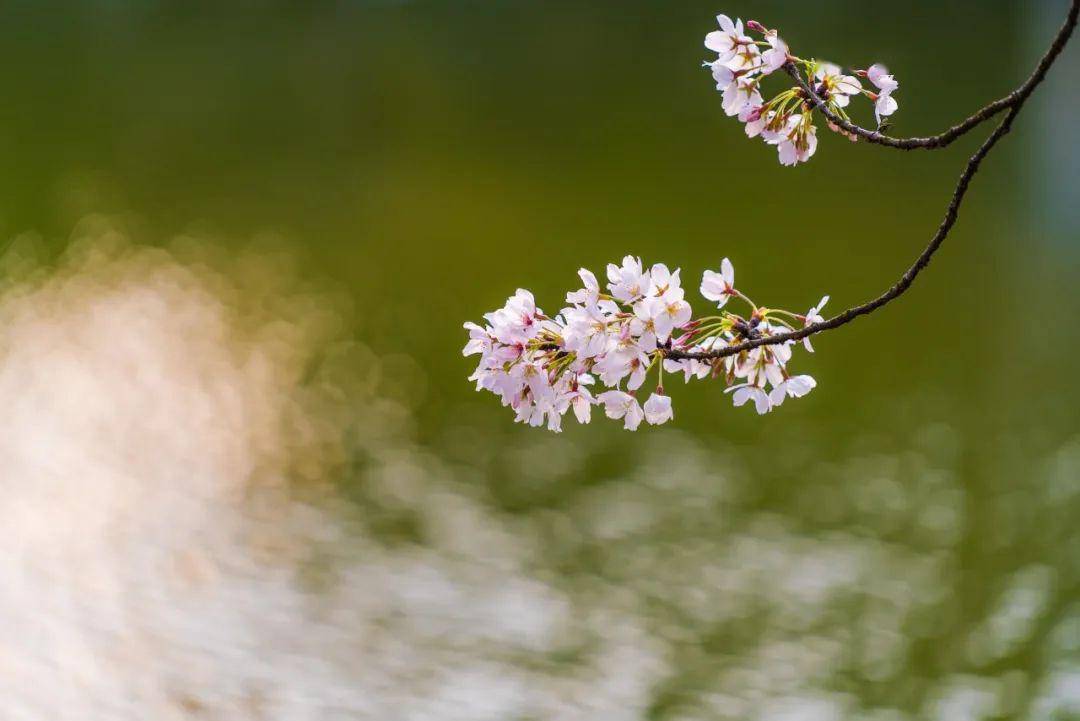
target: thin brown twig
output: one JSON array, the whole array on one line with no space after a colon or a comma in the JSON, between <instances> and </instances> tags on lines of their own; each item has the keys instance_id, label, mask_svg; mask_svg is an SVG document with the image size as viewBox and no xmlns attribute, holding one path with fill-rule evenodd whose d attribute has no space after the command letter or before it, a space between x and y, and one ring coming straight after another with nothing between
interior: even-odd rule
<instances>
[{"instance_id":1,"label":"thin brown twig","mask_svg":"<svg viewBox=\"0 0 1080 721\"><path fill-rule=\"evenodd\" d=\"M831 124L849 133L862 138L872 143L903 150L924 149L936 149L945 147L961 136L1015 103L1017 95L1023 87L1016 89L1008 95L985 106L958 124L937 135L922 137L898 138L859 126L839 116L829 109L825 102L798 72L795 66L789 62L782 68L793 77L812 105L821 112Z\"/></svg>"},{"instance_id":2,"label":"thin brown twig","mask_svg":"<svg viewBox=\"0 0 1080 721\"><path fill-rule=\"evenodd\" d=\"M1074 2L1064 23L1047 52L1025 82L1007 95L986 105L961 122L936 135L923 137L897 138L859 126L839 116L829 109L824 101L798 72L794 64L789 61L783 69L793 77L814 106L834 125L872 143L903 150L944 148L966 133L1004 110L1022 102L1040 82L1068 40L1077 17L1077 6Z\"/></svg>"},{"instance_id":3,"label":"thin brown twig","mask_svg":"<svg viewBox=\"0 0 1080 721\"><path fill-rule=\"evenodd\" d=\"M972 179L986 156L1002 137L1008 133L1027 99L1042 80L1069 40L1076 25L1080 7L1080 0L1072 0L1066 19L1046 52L1027 81L1007 96L985 107L966 121L935 138L950 136L945 144L1002 109L1008 108L1007 115L969 159L959 178L941 223L927 246L897 282L877 298L848 309L830 319L810 324L798 330L753 339L710 351L686 351L675 349L665 351L665 357L676 360L685 359L707 360L728 357L759 346L785 343L797 340L847 324L859 316L866 315L889 303L906 291L943 243L957 219L960 206ZM927 139L892 139L854 126L830 113L812 89L804 86L804 90L832 122L851 133L862 131L878 137L873 143L886 139L890 141L880 143L904 148L896 143ZM915 145L910 147L942 147L938 146L923 146Z\"/></svg>"}]
</instances>

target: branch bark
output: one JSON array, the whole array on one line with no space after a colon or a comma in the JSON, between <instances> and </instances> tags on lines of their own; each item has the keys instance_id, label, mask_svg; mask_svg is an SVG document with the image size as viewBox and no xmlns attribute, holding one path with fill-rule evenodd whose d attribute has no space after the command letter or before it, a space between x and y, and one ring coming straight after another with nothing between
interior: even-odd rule
<instances>
[{"instance_id":1,"label":"branch bark","mask_svg":"<svg viewBox=\"0 0 1080 721\"><path fill-rule=\"evenodd\" d=\"M708 360L731 356L759 346L778 344L794 341L847 324L856 318L873 312L903 294L940 248L957 219L960 207L972 180L983 160L1001 138L1009 132L1016 117L1031 94L1041 82L1071 37L1080 13L1080 0L1072 0L1065 20L1051 44L1031 75L1024 83L1006 96L984 107L961 123L938 135L925 138L897 139L856 126L838 117L826 108L824 103L789 64L788 72L793 74L816 107L835 125L875 143L902 149L943 147L981 123L1006 109L1006 116L969 159L958 180L939 227L924 250L894 285L874 299L846 310L831 318L808 325L801 329L750 340L709 351L685 351L674 349L665 351L665 357L676 360L685 359Z\"/></svg>"}]
</instances>

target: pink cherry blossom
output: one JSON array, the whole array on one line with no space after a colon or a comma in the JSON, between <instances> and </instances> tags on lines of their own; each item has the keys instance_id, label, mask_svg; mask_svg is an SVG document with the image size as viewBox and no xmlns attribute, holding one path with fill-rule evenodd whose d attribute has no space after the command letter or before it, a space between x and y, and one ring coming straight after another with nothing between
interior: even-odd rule
<instances>
[{"instance_id":1,"label":"pink cherry blossom","mask_svg":"<svg viewBox=\"0 0 1080 721\"><path fill-rule=\"evenodd\" d=\"M829 128L855 141L860 135L843 128L837 117L848 121L847 109L855 98L864 96L873 102L873 110L878 126L898 108L893 94L899 85L881 64L876 64L867 70L849 74L833 63L804 59L792 53L787 43L775 29L768 29L759 22L749 21L744 29L741 21L732 21L727 15L719 15L720 30L708 33L704 44L718 55L704 63L711 70L717 89L722 94L721 107L726 115L738 118L748 138L761 137L766 143L776 146L778 160L785 167L807 162L817 150L816 116L827 111L831 115L826 121ZM770 99L765 87L770 76L782 76L781 67L798 76L799 84L781 90ZM819 110L805 93L808 86L823 100L826 111ZM864 90L858 76L867 77L878 92ZM760 33L762 40L755 40L747 32Z\"/></svg>"},{"instance_id":2,"label":"pink cherry blossom","mask_svg":"<svg viewBox=\"0 0 1080 721\"><path fill-rule=\"evenodd\" d=\"M728 258L724 258L721 263L721 272L719 273L709 270L704 271L700 291L701 295L708 300L716 301L718 308L723 308L734 293L734 279L735 275L733 266Z\"/></svg>"},{"instance_id":3,"label":"pink cherry blossom","mask_svg":"<svg viewBox=\"0 0 1080 721\"><path fill-rule=\"evenodd\" d=\"M820 313L821 309L825 306L829 299L829 295L824 295L817 305L809 309L804 320L804 327L824 320ZM802 341L808 352L814 352L810 339L807 337Z\"/></svg>"},{"instance_id":4,"label":"pink cherry blossom","mask_svg":"<svg viewBox=\"0 0 1080 721\"><path fill-rule=\"evenodd\" d=\"M464 323L469 337L462 354L480 358L470 378L477 390L491 392L513 411L516 422L561 433L565 416L570 410L581 425L591 422L593 405L602 404L608 417L623 421L623 427L634 431L643 421L655 426L674 419L673 400L662 388L664 372L681 374L686 382L716 377L729 386L737 406L752 401L761 413L791 397L800 397L813 387L812 377L790 374L787 367L792 355L792 343L770 344L719 359L670 358L676 352L706 352L724 349L747 338L774 335L789 327L778 316L799 317L786 311L772 311L756 307L745 294L734 289L735 271L729 259L722 259L720 272L705 271L701 286L703 296L721 306L720 314L695 319L681 283L681 271L658 262L647 269L639 258L626 255L621 265L608 265L609 295L601 293L597 279L587 268L577 273L584 287L565 293L568 305L552 317L544 314L529 291L519 289L498 309L484 315L486 324ZM643 407L633 394L647 383L653 375L656 386ZM747 306L747 317L722 308L734 297ZM607 389L594 396L590 386L598 380Z\"/></svg>"},{"instance_id":5,"label":"pink cherry blossom","mask_svg":"<svg viewBox=\"0 0 1080 721\"><path fill-rule=\"evenodd\" d=\"M644 416L643 410L634 396L618 390L612 390L600 394L596 399L604 406L607 417L614 419L624 419L624 428L631 431L636 430Z\"/></svg>"},{"instance_id":6,"label":"pink cherry blossom","mask_svg":"<svg viewBox=\"0 0 1080 721\"><path fill-rule=\"evenodd\" d=\"M745 35L741 19L733 23L728 16L721 14L716 17L721 30L709 32L705 39L705 47L718 53L720 61L725 62L733 58L742 46L754 43L751 37Z\"/></svg>"},{"instance_id":7,"label":"pink cherry blossom","mask_svg":"<svg viewBox=\"0 0 1080 721\"><path fill-rule=\"evenodd\" d=\"M650 395L643 408L645 419L649 424L656 425L660 425L672 419L673 417L673 411L670 397L658 392Z\"/></svg>"}]
</instances>

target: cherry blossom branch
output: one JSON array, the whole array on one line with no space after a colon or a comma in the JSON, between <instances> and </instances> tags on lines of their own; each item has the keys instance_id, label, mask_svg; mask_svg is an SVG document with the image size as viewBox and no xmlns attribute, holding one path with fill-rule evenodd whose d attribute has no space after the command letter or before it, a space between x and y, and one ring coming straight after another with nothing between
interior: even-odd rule
<instances>
[{"instance_id":1,"label":"cherry blossom branch","mask_svg":"<svg viewBox=\"0 0 1080 721\"><path fill-rule=\"evenodd\" d=\"M797 83L816 108L834 125L847 132L863 138L872 143L903 150L943 148L976 127L1004 110L1021 105L1042 80L1068 41L1077 22L1080 0L1073 0L1065 20L1049 48L1026 81L1007 95L988 104L961 122L939 134L925 137L897 138L859 126L839 116L828 107L828 103L806 82L792 62L786 62L783 68Z\"/></svg>"},{"instance_id":2,"label":"cherry blossom branch","mask_svg":"<svg viewBox=\"0 0 1080 721\"><path fill-rule=\"evenodd\" d=\"M708 33L704 45L718 56L707 64L723 96L724 112L744 123L746 135L776 147L780 164L789 166L808 161L817 148L814 109L821 110L835 132L898 148L941 147L1003 110L1006 115L965 164L940 223L930 242L898 281L878 297L826 320L820 313L830 297L825 296L804 314L757 304L735 284L735 269L728 258L721 260L720 271L704 270L699 291L720 312L695 318L681 283L681 271L659 263L647 266L634 256L625 256L621 265L608 264L606 289L589 269L578 270L583 287L565 294L566 306L553 315L544 314L529 291L519 288L502 307L484 315L484 324L464 323L470 335L462 354L481 356L471 376L478 391L489 391L514 411L516 421L560 432L563 418L572 409L579 423L589 423L593 406L603 406L605 416L622 421L626 430L673 420L672 398L665 391L665 373L682 375L684 381L721 378L735 406L751 404L758 414L768 413L789 398L805 397L817 384L811 375L794 375L791 366L796 341L801 340L807 352L814 352L809 337L873 312L905 293L936 253L955 224L972 179L991 150L1009 132L1021 109L1066 45L1077 22L1080 0L1073 0L1066 20L1030 78L1014 91L938 137L897 139L852 124L845 109L855 96L872 99L878 124L896 111L898 82L881 63L846 76L838 65L793 56L777 31L718 14L719 30ZM782 68L798 82L766 101L761 94L762 80ZM637 392L654 375L655 389L642 405ZM749 309L745 316L726 308L730 300ZM865 77L877 90L866 90L857 77ZM594 395L589 387L597 383L608 389ZM744 32L744 27L765 39L755 40Z\"/></svg>"},{"instance_id":3,"label":"cherry blossom branch","mask_svg":"<svg viewBox=\"0 0 1080 721\"><path fill-rule=\"evenodd\" d=\"M673 360L704 360L725 358L760 346L789 343L844 325L861 316L871 313L900 296L910 287L920 272L927 267L934 254L940 247L958 218L959 209L971 182L983 160L993 148L1011 129L1013 122L1027 100L1042 80L1069 40L1076 25L1080 6L1080 0L1073 0L1066 18L1054 40L1029 79L1010 95L987 106L966 121L935 138L949 138L938 142L946 144L1003 108L1009 108L1005 118L970 158L959 178L941 223L927 246L915 261L893 286L876 298L863 304L855 306L829 319L809 324L798 330L757 338L707 351L666 350L666 357ZM797 73L792 73L817 105L833 123L840 119L832 116L820 99L802 82ZM839 126L850 132L869 132L845 122L836 122ZM920 139L901 140L879 136L888 141L881 144L905 147L894 143L915 141ZM909 147L940 147L915 145Z\"/></svg>"}]
</instances>

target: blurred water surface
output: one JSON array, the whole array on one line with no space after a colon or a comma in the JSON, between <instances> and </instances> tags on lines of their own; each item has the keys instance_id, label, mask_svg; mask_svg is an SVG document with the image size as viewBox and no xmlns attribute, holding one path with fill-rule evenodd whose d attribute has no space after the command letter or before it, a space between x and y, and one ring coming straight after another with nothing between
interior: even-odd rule
<instances>
[{"instance_id":1,"label":"blurred water surface","mask_svg":"<svg viewBox=\"0 0 1080 721\"><path fill-rule=\"evenodd\" d=\"M909 295L877 314L821 338L799 367L819 379L815 393L764 418L731 406L719 387L675 388L675 425L629 435L602 421L554 435L513 425L507 411L471 390L461 328L523 285L554 310L582 264L595 270L629 252L682 268L689 279L731 256L746 288L772 306L808 307L828 292L837 311L885 289L927 242L975 136L939 153L896 153L827 136L809 165L787 170L722 113L700 46L718 10L780 27L796 52L862 65L884 59L901 81L897 134L933 133L1024 78L1063 14L1063 2L740 3L639 2L11 3L0 10L0 74L9 95L0 114L0 232L14 240L5 257L0 331L4 503L2 693L14 718L101 718L654 719L1080 719L1080 548L1080 387L1075 381L1078 182L1070 96L1080 69L1074 46L977 179L952 237Z\"/></svg>"}]
</instances>

